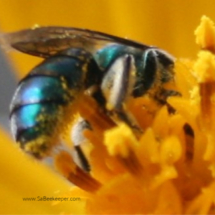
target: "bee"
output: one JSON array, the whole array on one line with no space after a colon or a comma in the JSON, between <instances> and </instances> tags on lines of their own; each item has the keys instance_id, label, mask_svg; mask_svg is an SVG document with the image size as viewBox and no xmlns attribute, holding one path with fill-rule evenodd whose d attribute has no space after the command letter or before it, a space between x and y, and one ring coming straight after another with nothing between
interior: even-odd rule
<instances>
[{"instance_id":1,"label":"bee","mask_svg":"<svg viewBox=\"0 0 215 215\"><path fill-rule=\"evenodd\" d=\"M164 104L168 95L177 94L174 90L165 89L164 85L174 79L174 57L165 51L153 46L149 46L141 43L100 32L85 29L61 27L39 27L37 28L24 30L12 33L5 34L5 38L10 45L17 50L27 54L44 58L42 62L30 71L19 83L12 100L10 108L10 117L12 132L15 139L23 150L37 158L40 159L50 156L53 149L59 142L59 131L65 124L71 120L75 111L78 111L77 102L87 89L95 89L92 96L109 117L115 116L133 129L141 131L138 125L135 121L125 109L124 104L129 96L136 98L148 94L158 102ZM86 123L82 123L79 127L79 134L82 127L86 127ZM87 162L83 160L87 169L89 170ZM81 156L80 148L76 146Z\"/></svg>"}]
</instances>

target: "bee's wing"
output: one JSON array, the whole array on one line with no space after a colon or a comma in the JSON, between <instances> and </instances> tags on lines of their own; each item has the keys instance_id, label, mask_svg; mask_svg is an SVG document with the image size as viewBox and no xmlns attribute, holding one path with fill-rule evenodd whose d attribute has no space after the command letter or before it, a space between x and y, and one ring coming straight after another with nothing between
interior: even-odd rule
<instances>
[{"instance_id":1,"label":"bee's wing","mask_svg":"<svg viewBox=\"0 0 215 215\"><path fill-rule=\"evenodd\" d=\"M0 37L4 39L4 43L8 44L14 48L22 52L32 55L43 57L48 57L57 53L58 52L71 47L82 47L91 52L95 52L98 48L108 44L109 43L117 43L138 48L145 50L151 47L134 41L103 33L89 30L85 29L74 28L62 27L56 27L40 27L33 29L27 29L12 33L6 33Z\"/></svg>"}]
</instances>

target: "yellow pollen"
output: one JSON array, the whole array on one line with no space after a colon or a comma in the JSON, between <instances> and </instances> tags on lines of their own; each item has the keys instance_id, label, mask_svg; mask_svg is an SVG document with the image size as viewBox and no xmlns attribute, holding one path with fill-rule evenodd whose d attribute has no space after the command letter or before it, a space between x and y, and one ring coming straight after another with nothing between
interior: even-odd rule
<instances>
[{"instance_id":1,"label":"yellow pollen","mask_svg":"<svg viewBox=\"0 0 215 215\"><path fill-rule=\"evenodd\" d=\"M136 154L135 153L138 149L138 143L134 135L128 126L122 123L117 127L109 130L105 132L104 141L104 143L110 156L111 156L115 157L122 166L129 172L137 177L139 177L143 175L143 168Z\"/></svg>"},{"instance_id":2,"label":"yellow pollen","mask_svg":"<svg viewBox=\"0 0 215 215\"><path fill-rule=\"evenodd\" d=\"M119 155L124 158L128 157L130 150L133 150L133 148L137 147L137 141L131 130L126 125L121 123L119 126L110 130L105 133L105 137L104 144L105 144L110 155L113 156Z\"/></svg>"},{"instance_id":3,"label":"yellow pollen","mask_svg":"<svg viewBox=\"0 0 215 215\"><path fill-rule=\"evenodd\" d=\"M215 50L215 28L214 24L207 16L203 16L201 19L201 22L198 28L197 28L195 32L196 38L196 42L202 49L206 49L211 51L214 52Z\"/></svg>"}]
</instances>

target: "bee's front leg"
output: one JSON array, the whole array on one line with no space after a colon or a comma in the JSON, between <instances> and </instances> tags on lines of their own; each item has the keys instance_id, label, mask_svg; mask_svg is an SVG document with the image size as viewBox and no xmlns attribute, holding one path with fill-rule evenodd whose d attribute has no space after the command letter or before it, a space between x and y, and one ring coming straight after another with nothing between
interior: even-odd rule
<instances>
[{"instance_id":1,"label":"bee's front leg","mask_svg":"<svg viewBox=\"0 0 215 215\"><path fill-rule=\"evenodd\" d=\"M106 108L108 112L115 122L120 121L124 122L136 131L141 132L141 129L138 124L134 118L126 109L126 104L127 100L132 94L133 89L135 84L136 76L136 68L134 63L134 59L132 55L125 55L116 59L112 64L107 70L105 75L102 81L101 88L103 94L106 100Z\"/></svg>"},{"instance_id":2,"label":"bee's front leg","mask_svg":"<svg viewBox=\"0 0 215 215\"><path fill-rule=\"evenodd\" d=\"M175 90L167 89L163 89L165 88L161 89L159 93L154 96L154 97L159 104L163 105L167 103L167 101L168 97L175 96L181 96L181 93Z\"/></svg>"}]
</instances>

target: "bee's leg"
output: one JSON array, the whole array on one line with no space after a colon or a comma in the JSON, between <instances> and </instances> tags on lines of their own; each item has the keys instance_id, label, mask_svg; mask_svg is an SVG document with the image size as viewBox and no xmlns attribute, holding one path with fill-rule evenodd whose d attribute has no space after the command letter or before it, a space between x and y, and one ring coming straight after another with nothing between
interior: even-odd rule
<instances>
[{"instance_id":1,"label":"bee's leg","mask_svg":"<svg viewBox=\"0 0 215 215\"><path fill-rule=\"evenodd\" d=\"M161 105L166 105L168 109L168 112L171 114L175 113L175 109L167 102L168 97L175 96L181 96L181 92L180 94L179 92L175 90L166 89L162 88L164 89L161 89L159 93L155 94L154 99Z\"/></svg>"},{"instance_id":2,"label":"bee's leg","mask_svg":"<svg viewBox=\"0 0 215 215\"><path fill-rule=\"evenodd\" d=\"M80 162L82 169L86 171L86 172L90 172L91 168L90 170L90 165L81 148L80 145L76 145L75 148L77 154L80 161Z\"/></svg>"},{"instance_id":3,"label":"bee's leg","mask_svg":"<svg viewBox=\"0 0 215 215\"><path fill-rule=\"evenodd\" d=\"M126 105L125 105L127 100L132 93L136 78L136 69L133 56L129 55L125 55L121 57L120 57L114 61L112 65L110 66L106 72L106 74L103 79L101 86L102 92L106 100L106 108L111 115L112 117L116 117L127 124L132 128L136 130L141 131L141 130L136 121L132 116L126 109Z\"/></svg>"},{"instance_id":4,"label":"bee's leg","mask_svg":"<svg viewBox=\"0 0 215 215\"><path fill-rule=\"evenodd\" d=\"M163 105L167 103L167 101L168 97L175 96L181 96L181 95L178 91L174 90L166 89L162 88L164 89L161 89L159 93L157 93L154 97L156 100L157 101L161 104Z\"/></svg>"},{"instance_id":5,"label":"bee's leg","mask_svg":"<svg viewBox=\"0 0 215 215\"><path fill-rule=\"evenodd\" d=\"M87 172L90 172L91 168L90 169L90 165L82 149L81 145L82 145L85 143L86 139L83 134L83 131L86 129L91 129L91 127L89 123L85 120L82 118L80 118L77 123L73 126L71 134L71 138L74 144L74 148L77 156L78 161L80 164L81 168Z\"/></svg>"}]
</instances>

